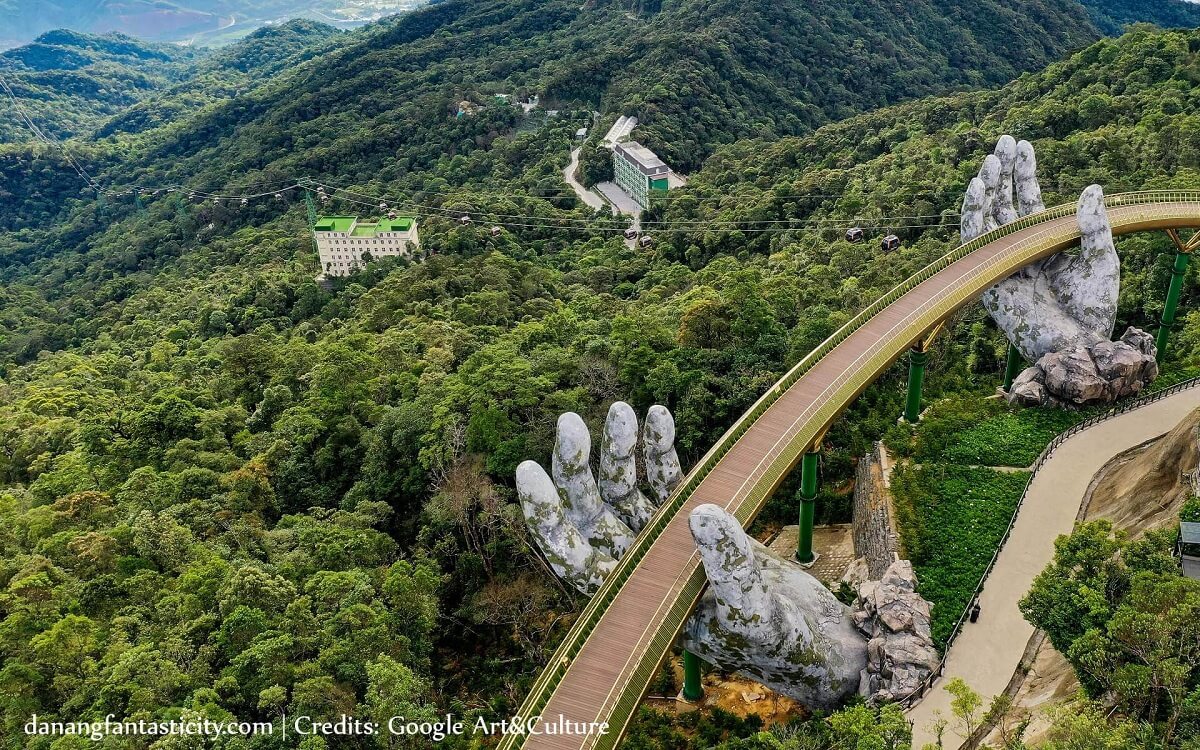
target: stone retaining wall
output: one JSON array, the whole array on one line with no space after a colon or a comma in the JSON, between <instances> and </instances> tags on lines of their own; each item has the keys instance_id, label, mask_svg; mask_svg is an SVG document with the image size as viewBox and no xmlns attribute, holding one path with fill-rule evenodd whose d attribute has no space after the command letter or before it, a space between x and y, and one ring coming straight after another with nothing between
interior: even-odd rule
<instances>
[{"instance_id":1,"label":"stone retaining wall","mask_svg":"<svg viewBox=\"0 0 1200 750\"><path fill-rule=\"evenodd\" d=\"M858 462L854 494L853 535L855 554L866 561L870 578L874 580L881 578L891 564L897 560L897 536L889 510L889 504L884 487L881 445L876 443L872 452L861 458Z\"/></svg>"}]
</instances>

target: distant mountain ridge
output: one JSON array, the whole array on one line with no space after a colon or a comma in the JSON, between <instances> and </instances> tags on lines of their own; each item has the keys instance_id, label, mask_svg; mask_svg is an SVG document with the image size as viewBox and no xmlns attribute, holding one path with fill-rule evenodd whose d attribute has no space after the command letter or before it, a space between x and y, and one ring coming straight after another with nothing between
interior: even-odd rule
<instances>
[{"instance_id":1,"label":"distant mountain ridge","mask_svg":"<svg viewBox=\"0 0 1200 750\"><path fill-rule=\"evenodd\" d=\"M1166 28L1193 28L1200 27L1200 4L1183 0L1081 0L1095 23L1106 34L1112 35L1119 34L1123 28L1133 23L1146 22Z\"/></svg>"},{"instance_id":2,"label":"distant mountain ridge","mask_svg":"<svg viewBox=\"0 0 1200 750\"><path fill-rule=\"evenodd\" d=\"M339 33L333 27L301 19L278 26L264 27L242 40L215 52L140 41L121 34L91 35L65 30L47 32L28 45L0 53L0 72L20 99L22 107L38 127L57 138L86 135L101 127L100 136L124 130L133 132L168 120L205 103L228 97L275 72L304 51L318 55L321 42ZM0 143L28 141L32 135L16 116L0 119ZM156 94L165 94L152 104L139 105ZM0 106L11 107L4 99Z\"/></svg>"},{"instance_id":3,"label":"distant mountain ridge","mask_svg":"<svg viewBox=\"0 0 1200 750\"><path fill-rule=\"evenodd\" d=\"M309 18L340 26L360 25L387 15L413 9L425 0L0 0L0 49L23 45L49 30L66 27L79 32L96 34L121 33L142 39L202 46L229 43L265 25L276 25L294 18Z\"/></svg>"}]
</instances>

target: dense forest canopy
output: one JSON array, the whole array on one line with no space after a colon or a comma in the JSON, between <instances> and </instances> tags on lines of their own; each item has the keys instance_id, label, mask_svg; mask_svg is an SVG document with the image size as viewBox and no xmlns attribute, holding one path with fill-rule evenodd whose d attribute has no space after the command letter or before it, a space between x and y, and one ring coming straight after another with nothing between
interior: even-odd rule
<instances>
[{"instance_id":1,"label":"dense forest canopy","mask_svg":"<svg viewBox=\"0 0 1200 750\"><path fill-rule=\"evenodd\" d=\"M186 75L198 55L194 51L172 45L153 45L120 35L92 36L59 29L42 35L31 44L0 53L0 74L21 102L21 107L39 128L56 137L86 134L93 127L153 93L162 90ZM11 102L5 101L5 116L0 122L0 143L28 141L32 135Z\"/></svg>"},{"instance_id":2,"label":"dense forest canopy","mask_svg":"<svg viewBox=\"0 0 1200 750\"><path fill-rule=\"evenodd\" d=\"M1115 34L1131 23L1150 22L1165 28L1193 28L1200 25L1200 5L1186 0L1081 0L1096 24L1105 34Z\"/></svg>"},{"instance_id":3,"label":"dense forest canopy","mask_svg":"<svg viewBox=\"0 0 1200 750\"><path fill-rule=\"evenodd\" d=\"M1020 71L1035 69L1096 38L1098 33L1076 0L985 0L965 6L944 0L897 4L881 1L804 3L671 1L650 15L633 15L618 5L583 6L574 0L446 0L432 7L356 32L315 60L173 129L175 138L147 143L151 160L171 155L205 156L200 144L236 154L261 141L263 153L228 165L235 172L275 165L319 171L312 152L287 156L288 138L320 139L328 149L345 137L346 117L377 125L417 121L419 138L375 139L395 152L426 147L425 122L443 124L446 107L471 94L529 90L552 100L588 102L595 108L638 114L645 124L639 134L680 169L693 170L716 144L759 133L798 134L824 122L892 102L961 86L1005 83Z\"/></svg>"},{"instance_id":4,"label":"dense forest canopy","mask_svg":"<svg viewBox=\"0 0 1200 750\"><path fill-rule=\"evenodd\" d=\"M54 147L0 145L0 719L11 747L29 714L271 719L281 714L498 714L512 710L581 602L550 575L528 542L510 484L517 461L549 456L557 414L575 409L595 427L614 398L675 411L683 463L690 464L774 379L860 307L957 243L957 204L969 176L1003 131L1036 141L1048 202L1072 200L1091 181L1117 189L1195 185L1200 169L1200 33L1137 29L1000 88L913 101L810 130L824 122L896 98L1000 81L1092 38L1095 32L1073 3L971 4L906 4L923 38L883 22L884 4L860 4L849 56L873 64L885 79L845 79L838 65L804 65L846 51L845 36L815 37L807 5L666 3L579 8L577 2L448 2L365 31L289 43L286 28L275 57L247 48L204 59L209 72L156 94L69 146L102 180L234 191L306 174L419 202L427 259L383 261L324 290L299 196L240 205L189 202L181 192L132 201L94 200ZM696 171L687 190L670 194L645 217L658 244L635 250L566 193L560 176L575 134L597 104L646 116L646 139ZM990 392L1003 362L1003 340L978 309L966 310L932 356L928 394ZM867 392L830 437L826 478L848 475L851 459L897 420L903 376L894 371ZM1161 237L1123 238L1122 323L1150 325L1166 290L1169 244ZM884 260L873 242L852 246L839 238L852 223L902 234L904 249ZM528 217L532 226L458 226L449 211ZM525 114L491 94L543 93L560 111ZM1200 313L1190 315L1174 357L1200 359ZM785 486L766 515L793 517L794 488ZM842 508L832 494L821 498L826 518ZM1198 299L1190 274L1183 309ZM463 99L479 109L456 117Z\"/></svg>"}]
</instances>

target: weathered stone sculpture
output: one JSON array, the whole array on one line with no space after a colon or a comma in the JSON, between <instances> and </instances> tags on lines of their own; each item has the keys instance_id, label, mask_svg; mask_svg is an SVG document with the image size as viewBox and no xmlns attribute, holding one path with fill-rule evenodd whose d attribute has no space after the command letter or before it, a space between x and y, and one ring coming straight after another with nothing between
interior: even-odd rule
<instances>
[{"instance_id":1,"label":"weathered stone sculpture","mask_svg":"<svg viewBox=\"0 0 1200 750\"><path fill-rule=\"evenodd\" d=\"M601 494L617 512L629 528L635 532L640 531L651 516L656 506L639 490L635 455L638 438L636 415L632 407L625 402L616 402L611 405L605 425L601 447L600 473L599 486ZM663 484L662 492L656 493L660 503L678 482L678 460L672 445L670 454L674 461L675 474L673 481ZM656 456L656 462L649 459L650 444L647 440L647 470L650 474L663 462ZM673 436L673 421L669 428ZM647 419L647 431L651 424Z\"/></svg>"},{"instance_id":2,"label":"weathered stone sculpture","mask_svg":"<svg viewBox=\"0 0 1200 750\"><path fill-rule=\"evenodd\" d=\"M830 591L793 561L782 559L748 536L730 513L714 505L702 505L693 510L688 523L710 585L684 630L684 646L712 663L747 676L814 707L831 708L860 689L873 702L901 697L927 675L938 657L928 634L929 605L915 593L911 567L890 569L882 582L865 583L854 611L837 601ZM553 481L537 462L525 461L517 468L517 488L530 531L556 573L584 593L593 594L631 543L634 529L643 527L657 505L638 490L635 460L636 418L630 405L618 402L609 409L600 451L600 483L591 479L589 434L580 416L570 413L560 416L553 460ZM668 409L654 405L648 413L642 442L646 476L656 502L662 503L682 478L674 443L674 421ZM868 643L875 643L875 657L869 658ZM865 586L876 585L868 598Z\"/></svg>"},{"instance_id":3,"label":"weathered stone sculpture","mask_svg":"<svg viewBox=\"0 0 1200 750\"><path fill-rule=\"evenodd\" d=\"M855 630L849 611L827 588L793 562L783 560L749 537L731 514L714 505L700 505L692 511L688 521L710 584L685 630L685 646L708 661L732 669L815 708L831 709L858 690L861 672L866 668L866 640Z\"/></svg>"},{"instance_id":4,"label":"weathered stone sculpture","mask_svg":"<svg viewBox=\"0 0 1200 750\"><path fill-rule=\"evenodd\" d=\"M648 411L643 435L644 457L648 482L660 503L666 499L682 477L680 463L674 446L675 428L673 417L667 409L660 405L652 405Z\"/></svg>"},{"instance_id":5,"label":"weathered stone sculpture","mask_svg":"<svg viewBox=\"0 0 1200 750\"><path fill-rule=\"evenodd\" d=\"M1020 373L1009 392L1009 399L1024 406L1055 402L1083 403L1108 402L1138 392L1158 375L1153 338L1139 329L1129 328L1118 342L1110 341L1116 320L1120 267L1100 185L1085 188L1078 202L1077 219L1082 236L1079 250L1062 252L1030 265L989 289L983 296L983 304L1011 342L1033 366ZM1044 210L1033 147L1026 141L1017 142L1007 134L1000 139L993 154L986 157L977 177L969 185L963 202L960 231L963 243L1023 216ZM1017 207L1012 206L1015 189Z\"/></svg>"}]
</instances>

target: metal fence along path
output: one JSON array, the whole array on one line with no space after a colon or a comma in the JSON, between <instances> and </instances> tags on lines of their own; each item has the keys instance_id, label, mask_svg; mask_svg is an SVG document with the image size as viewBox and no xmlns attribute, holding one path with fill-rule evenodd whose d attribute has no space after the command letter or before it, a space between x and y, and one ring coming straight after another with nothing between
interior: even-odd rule
<instances>
[{"instance_id":1,"label":"metal fence along path","mask_svg":"<svg viewBox=\"0 0 1200 750\"><path fill-rule=\"evenodd\" d=\"M1030 474L1002 539L975 588L971 601L978 597L995 566L1005 545L1009 539L1031 487L1039 471L1065 441L1083 431L1114 418L1157 402L1182 391L1200 386L1200 377L1196 377L1127 401L1072 426L1055 437L1040 454L1029 470ZM937 668L920 686L899 703L906 708L913 706L936 684L942 675L946 664L945 654ZM948 638L944 652L948 654L968 618L970 602L958 618Z\"/></svg>"},{"instance_id":2,"label":"metal fence along path","mask_svg":"<svg viewBox=\"0 0 1200 750\"><path fill-rule=\"evenodd\" d=\"M528 734L507 736L501 747L556 748L612 748L617 743L651 679L666 656L705 586L705 577L688 528L688 515L695 506L709 502L725 508L748 525L803 453L821 437L845 407L918 340L990 286L1032 262L1074 245L1080 238L1073 204L1050 209L989 232L943 256L867 307L788 372L747 411L706 454L654 516L598 592L592 598L532 688L519 712L522 717L541 717ZM1105 199L1114 234L1160 229L1200 227L1200 190L1119 194ZM608 732L552 734L562 720L576 725L607 721Z\"/></svg>"}]
</instances>

